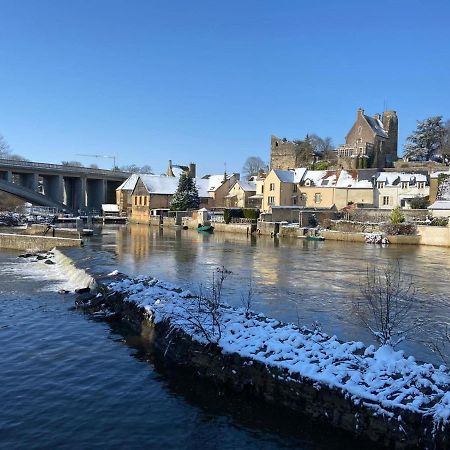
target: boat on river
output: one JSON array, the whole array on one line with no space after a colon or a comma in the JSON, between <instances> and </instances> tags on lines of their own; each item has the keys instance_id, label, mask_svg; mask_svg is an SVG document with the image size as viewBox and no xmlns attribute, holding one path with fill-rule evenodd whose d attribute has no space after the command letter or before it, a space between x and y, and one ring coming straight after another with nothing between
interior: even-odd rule
<instances>
[{"instance_id":1,"label":"boat on river","mask_svg":"<svg viewBox=\"0 0 450 450\"><path fill-rule=\"evenodd\" d=\"M306 235L306 240L313 241L323 241L326 239L322 236L320 236L308 235L307 237Z\"/></svg>"},{"instance_id":2,"label":"boat on river","mask_svg":"<svg viewBox=\"0 0 450 450\"><path fill-rule=\"evenodd\" d=\"M200 232L213 232L214 228L212 225L204 225L202 226L198 226L197 231Z\"/></svg>"}]
</instances>

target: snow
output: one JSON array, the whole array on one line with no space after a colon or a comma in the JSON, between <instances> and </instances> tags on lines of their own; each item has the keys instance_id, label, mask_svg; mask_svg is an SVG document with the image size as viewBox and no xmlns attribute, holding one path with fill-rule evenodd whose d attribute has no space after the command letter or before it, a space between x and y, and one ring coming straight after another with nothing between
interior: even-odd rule
<instances>
[{"instance_id":1,"label":"snow","mask_svg":"<svg viewBox=\"0 0 450 450\"><path fill-rule=\"evenodd\" d=\"M407 182L414 186L418 182L427 182L427 176L422 174L411 173L397 172L380 172L376 180L378 182L384 182L386 183L385 187L396 186L402 182Z\"/></svg>"},{"instance_id":2,"label":"snow","mask_svg":"<svg viewBox=\"0 0 450 450\"><path fill-rule=\"evenodd\" d=\"M153 194L172 195L176 192L180 178L174 177L163 176L157 175L139 175L149 193ZM208 197L208 180L200 179L195 179L198 190L200 197Z\"/></svg>"},{"instance_id":3,"label":"snow","mask_svg":"<svg viewBox=\"0 0 450 450\"><path fill-rule=\"evenodd\" d=\"M381 413L394 418L394 408L432 416L436 424L449 421L450 415L450 374L445 365L437 368L430 364L417 363L412 356L406 358L403 351L396 351L386 345L377 349L372 346L365 348L361 341L340 342L336 336L329 336L319 330L311 330L284 323L253 312L248 313L243 309L235 309L225 305L220 306L221 324L221 333L214 329L211 318L205 313L199 312L197 299L189 292L153 278L141 278L112 282L108 289L123 293L128 301L133 302L146 310L149 318L156 323L169 321L172 328L182 330L198 342L207 343L205 336L193 323L192 317L197 317L216 340L223 353L236 353L245 358L260 362L269 367L282 369L286 379L294 382L306 377L320 388L321 384L340 391L358 404L362 401L377 414Z\"/></svg>"},{"instance_id":4,"label":"snow","mask_svg":"<svg viewBox=\"0 0 450 450\"><path fill-rule=\"evenodd\" d=\"M137 174L132 174L129 178L122 183L116 190L128 190L132 191L135 187L136 184L139 177L139 175Z\"/></svg>"},{"instance_id":5,"label":"snow","mask_svg":"<svg viewBox=\"0 0 450 450\"><path fill-rule=\"evenodd\" d=\"M252 181L240 180L236 182L239 184L243 191L250 192L256 192L256 182Z\"/></svg>"},{"instance_id":6,"label":"snow","mask_svg":"<svg viewBox=\"0 0 450 450\"><path fill-rule=\"evenodd\" d=\"M433 210L450 210L450 201L442 200L438 200L428 207L428 209Z\"/></svg>"},{"instance_id":7,"label":"snow","mask_svg":"<svg viewBox=\"0 0 450 450\"><path fill-rule=\"evenodd\" d=\"M105 212L111 212L118 213L119 211L119 206L116 204L102 204L102 211Z\"/></svg>"}]
</instances>

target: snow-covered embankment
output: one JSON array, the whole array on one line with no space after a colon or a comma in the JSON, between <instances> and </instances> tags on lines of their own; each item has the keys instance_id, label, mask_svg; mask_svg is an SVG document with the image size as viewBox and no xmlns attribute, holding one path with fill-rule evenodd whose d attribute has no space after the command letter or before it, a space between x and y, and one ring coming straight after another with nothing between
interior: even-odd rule
<instances>
[{"instance_id":1,"label":"snow-covered embankment","mask_svg":"<svg viewBox=\"0 0 450 450\"><path fill-rule=\"evenodd\" d=\"M288 324L252 312L223 305L214 314L202 307L198 297L171 284L152 278L129 278L115 272L99 280L99 294L79 297L77 305L90 313L112 317L127 322L137 331L145 333L154 349L169 363L185 366L199 375L272 403L303 413L376 442L380 445L398 448L447 448L449 437L450 399L450 375L445 367L436 368L430 364L421 364L388 347L377 349L372 346L366 348L361 342L340 342L336 337Z\"/></svg>"}]
</instances>

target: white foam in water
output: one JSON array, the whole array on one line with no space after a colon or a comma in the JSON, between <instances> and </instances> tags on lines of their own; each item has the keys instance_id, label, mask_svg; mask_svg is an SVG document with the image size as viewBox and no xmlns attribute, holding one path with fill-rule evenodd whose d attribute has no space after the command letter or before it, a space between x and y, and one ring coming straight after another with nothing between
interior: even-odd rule
<instances>
[{"instance_id":1,"label":"white foam in water","mask_svg":"<svg viewBox=\"0 0 450 450\"><path fill-rule=\"evenodd\" d=\"M17 262L12 262L2 265L2 274L17 276L16 278L34 280L44 280L49 282L42 286L38 291L45 290L57 291L62 290L67 290L72 291L78 288L89 287L95 287L95 282L92 277L82 270L78 269L74 266L72 261L57 250L54 250L54 256L53 260L56 264L47 264L42 260L38 260L34 257L26 258L18 258Z\"/></svg>"}]
</instances>

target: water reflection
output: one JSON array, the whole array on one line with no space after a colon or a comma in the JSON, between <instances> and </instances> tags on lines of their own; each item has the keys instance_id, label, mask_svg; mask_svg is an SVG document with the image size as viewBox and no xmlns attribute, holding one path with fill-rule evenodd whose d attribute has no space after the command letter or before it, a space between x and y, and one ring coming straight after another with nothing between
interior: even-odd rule
<instances>
[{"instance_id":1,"label":"water reflection","mask_svg":"<svg viewBox=\"0 0 450 450\"><path fill-rule=\"evenodd\" d=\"M420 312L424 311L443 326L450 323L450 306L447 283L450 273L450 250L445 248L418 246L393 246L382 247L374 245L327 241L322 242L297 239L273 239L269 237L248 237L242 234L215 233L211 234L199 233L194 230L161 229L142 225L131 225L124 227L105 227L97 243L93 239L92 244L116 254L116 262L119 269L131 275L147 274L178 283L186 288L197 289L199 284L207 283L215 267L224 266L234 273L227 281L226 298L231 304L240 305L242 295L251 277L255 292L253 308L285 321L300 322L308 325L315 321L321 322L324 330L343 339L359 339L371 343L371 336L352 317L352 298L358 294L360 284L369 265L380 266L397 261L401 264L403 272L413 278L418 294L423 301ZM404 348L422 358L428 358L432 356L424 345L405 343ZM115 235L116 248L110 246L111 232Z\"/></svg>"}]
</instances>

